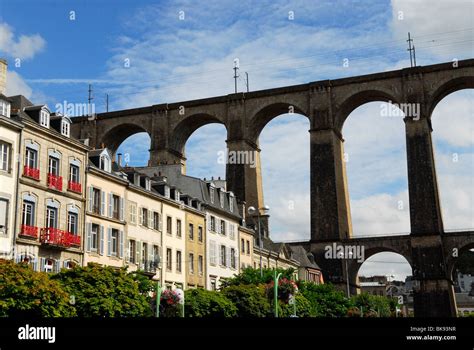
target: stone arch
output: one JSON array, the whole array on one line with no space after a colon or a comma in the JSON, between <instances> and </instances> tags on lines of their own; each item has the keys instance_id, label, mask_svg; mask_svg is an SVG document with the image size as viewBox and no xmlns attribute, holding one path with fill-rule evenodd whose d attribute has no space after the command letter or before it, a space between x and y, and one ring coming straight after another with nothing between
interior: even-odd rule
<instances>
[{"instance_id":1,"label":"stone arch","mask_svg":"<svg viewBox=\"0 0 474 350\"><path fill-rule=\"evenodd\" d=\"M114 154L122 143L129 137L133 135L138 133L145 132L151 137L150 132L143 126L132 123L123 123L108 129L103 135L99 142L97 146L100 147L102 143Z\"/></svg>"},{"instance_id":2,"label":"stone arch","mask_svg":"<svg viewBox=\"0 0 474 350\"><path fill-rule=\"evenodd\" d=\"M247 125L248 137L249 140L257 145L259 136L266 125L272 120L280 115L285 114L290 114L294 113L296 114L300 114L310 119L304 108L301 107L296 104L292 103L284 102L274 102L276 103L271 103L259 109L252 117Z\"/></svg>"},{"instance_id":3,"label":"stone arch","mask_svg":"<svg viewBox=\"0 0 474 350\"><path fill-rule=\"evenodd\" d=\"M185 153L185 146L190 136L197 130L203 126L214 123L221 124L228 129L226 123L221 119L214 115L207 113L196 113L190 115L178 123L173 129L170 133L169 146L170 149L180 154L184 157Z\"/></svg>"},{"instance_id":4,"label":"stone arch","mask_svg":"<svg viewBox=\"0 0 474 350\"><path fill-rule=\"evenodd\" d=\"M453 256L452 252L448 252L446 262L448 275L451 280L453 277L454 268L456 264L457 260L457 258ZM472 249L474 249L474 238L469 242L465 243L462 247L458 247L458 256L456 257L461 257L463 254Z\"/></svg>"},{"instance_id":5,"label":"stone arch","mask_svg":"<svg viewBox=\"0 0 474 350\"><path fill-rule=\"evenodd\" d=\"M444 98L452 93L460 90L469 89L474 89L474 76L464 76L450 79L441 83L431 95L428 105L428 116L431 117L432 113L439 102Z\"/></svg>"},{"instance_id":6,"label":"stone arch","mask_svg":"<svg viewBox=\"0 0 474 350\"><path fill-rule=\"evenodd\" d=\"M343 126L346 120L353 111L359 107L367 103L372 102L378 102L376 101L391 103L399 103L399 99L391 92L386 91L379 89L371 89L358 92L347 97L339 106L336 112L335 116L334 125L336 129L340 132L342 132Z\"/></svg>"}]
</instances>

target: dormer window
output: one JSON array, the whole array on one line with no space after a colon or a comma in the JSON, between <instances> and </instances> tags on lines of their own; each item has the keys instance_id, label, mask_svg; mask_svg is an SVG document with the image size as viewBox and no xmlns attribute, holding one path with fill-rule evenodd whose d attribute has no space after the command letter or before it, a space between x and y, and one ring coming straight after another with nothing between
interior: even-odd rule
<instances>
[{"instance_id":1,"label":"dormer window","mask_svg":"<svg viewBox=\"0 0 474 350\"><path fill-rule=\"evenodd\" d=\"M145 187L147 190L151 190L151 182L150 178L147 177L145 180Z\"/></svg>"},{"instance_id":2,"label":"dormer window","mask_svg":"<svg viewBox=\"0 0 474 350\"><path fill-rule=\"evenodd\" d=\"M178 202L180 202L180 192L177 190L175 190L175 200Z\"/></svg>"},{"instance_id":3,"label":"dormer window","mask_svg":"<svg viewBox=\"0 0 474 350\"><path fill-rule=\"evenodd\" d=\"M0 115L4 116L8 118L10 118L10 103L4 100L0 100Z\"/></svg>"},{"instance_id":4,"label":"dormer window","mask_svg":"<svg viewBox=\"0 0 474 350\"><path fill-rule=\"evenodd\" d=\"M67 137L71 136L70 135L70 123L66 119L62 119L61 124L61 134Z\"/></svg>"},{"instance_id":5,"label":"dormer window","mask_svg":"<svg viewBox=\"0 0 474 350\"><path fill-rule=\"evenodd\" d=\"M229 194L229 209L232 213L234 210L234 195L231 191Z\"/></svg>"},{"instance_id":6,"label":"dormer window","mask_svg":"<svg viewBox=\"0 0 474 350\"><path fill-rule=\"evenodd\" d=\"M49 118L50 116L48 112L44 110L41 110L40 113L40 125L44 127L49 128Z\"/></svg>"},{"instance_id":7,"label":"dormer window","mask_svg":"<svg viewBox=\"0 0 474 350\"><path fill-rule=\"evenodd\" d=\"M110 172L111 170L110 162L110 158L106 155L105 154L100 156L100 163L99 165L100 169L104 170L105 171Z\"/></svg>"},{"instance_id":8,"label":"dormer window","mask_svg":"<svg viewBox=\"0 0 474 350\"><path fill-rule=\"evenodd\" d=\"M215 195L215 190L213 185L211 183L210 190L210 199L211 203L214 203Z\"/></svg>"},{"instance_id":9,"label":"dormer window","mask_svg":"<svg viewBox=\"0 0 474 350\"><path fill-rule=\"evenodd\" d=\"M224 204L225 194L223 191L220 191L220 204L221 208L224 208Z\"/></svg>"},{"instance_id":10,"label":"dormer window","mask_svg":"<svg viewBox=\"0 0 474 350\"><path fill-rule=\"evenodd\" d=\"M166 198L170 198L170 188L167 186L165 186L164 189L164 194Z\"/></svg>"}]
</instances>

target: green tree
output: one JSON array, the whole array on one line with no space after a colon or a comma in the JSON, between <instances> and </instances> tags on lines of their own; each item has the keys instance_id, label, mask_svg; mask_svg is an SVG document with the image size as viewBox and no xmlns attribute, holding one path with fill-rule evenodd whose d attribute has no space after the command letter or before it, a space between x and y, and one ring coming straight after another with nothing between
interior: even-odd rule
<instances>
[{"instance_id":1,"label":"green tree","mask_svg":"<svg viewBox=\"0 0 474 350\"><path fill-rule=\"evenodd\" d=\"M299 281L299 292L310 302L311 306L310 313L315 316L322 317L343 317L347 315L347 312L351 304L350 300L345 297L343 292L338 290L331 284L322 284L318 285L314 283L310 282Z\"/></svg>"},{"instance_id":2,"label":"green tree","mask_svg":"<svg viewBox=\"0 0 474 350\"><path fill-rule=\"evenodd\" d=\"M23 263L17 264L11 261L0 259L0 317L22 315L26 317L68 317L76 315L76 309L69 302L70 299L68 293L64 291L59 283L52 281L46 273L33 271L28 265Z\"/></svg>"},{"instance_id":3,"label":"green tree","mask_svg":"<svg viewBox=\"0 0 474 350\"><path fill-rule=\"evenodd\" d=\"M312 317L317 316L314 308L310 301L302 294L299 293L295 295L296 311L296 316L301 317ZM294 305L280 301L279 302L279 317L289 317L294 314Z\"/></svg>"},{"instance_id":4,"label":"green tree","mask_svg":"<svg viewBox=\"0 0 474 350\"><path fill-rule=\"evenodd\" d=\"M243 269L240 274L228 279L223 283L223 287L226 287L234 285L245 285L254 284L252 285L266 284L270 283L274 278L275 269L265 268L267 269L262 269L262 273L263 277L261 277L260 269L256 269L248 267ZM277 274L282 273L281 278L291 279L293 275L295 270L291 268L287 269L277 268L276 270Z\"/></svg>"},{"instance_id":5,"label":"green tree","mask_svg":"<svg viewBox=\"0 0 474 350\"><path fill-rule=\"evenodd\" d=\"M266 296L265 285L253 285L249 284L247 285L233 285L223 289L222 292L238 309L237 316L240 317L252 318L257 317L263 317L268 316L271 312L271 307L267 297Z\"/></svg>"},{"instance_id":6,"label":"green tree","mask_svg":"<svg viewBox=\"0 0 474 350\"><path fill-rule=\"evenodd\" d=\"M216 291L210 291L202 289L185 290L185 315L188 317L210 317L215 318L236 317L238 311L236 307L223 293Z\"/></svg>"},{"instance_id":7,"label":"green tree","mask_svg":"<svg viewBox=\"0 0 474 350\"><path fill-rule=\"evenodd\" d=\"M393 298L388 298L388 297L372 295L367 293L361 293L351 298L351 302L357 309L361 311L364 317L390 317L395 312L395 308L397 305Z\"/></svg>"},{"instance_id":8,"label":"green tree","mask_svg":"<svg viewBox=\"0 0 474 350\"><path fill-rule=\"evenodd\" d=\"M152 315L151 307L146 290L137 279L126 272L126 269L115 269L111 267L102 267L95 264L90 264L85 267L79 267L69 270L63 270L51 278L58 281L69 294L74 296L77 313L79 317L127 317L150 316Z\"/></svg>"}]
</instances>

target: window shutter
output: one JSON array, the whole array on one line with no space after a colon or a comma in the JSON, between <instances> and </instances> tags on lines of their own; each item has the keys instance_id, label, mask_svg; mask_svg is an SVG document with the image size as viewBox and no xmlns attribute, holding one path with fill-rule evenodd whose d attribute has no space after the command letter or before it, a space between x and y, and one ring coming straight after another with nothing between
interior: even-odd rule
<instances>
[{"instance_id":1,"label":"window shutter","mask_svg":"<svg viewBox=\"0 0 474 350\"><path fill-rule=\"evenodd\" d=\"M226 265L227 267L231 267L231 249L230 247L226 247Z\"/></svg>"},{"instance_id":2,"label":"window shutter","mask_svg":"<svg viewBox=\"0 0 474 350\"><path fill-rule=\"evenodd\" d=\"M45 267L45 258L40 258L40 271L43 272Z\"/></svg>"},{"instance_id":3,"label":"window shutter","mask_svg":"<svg viewBox=\"0 0 474 350\"><path fill-rule=\"evenodd\" d=\"M92 223L88 222L90 223L87 223L87 229L86 236L87 234L86 245L86 251L89 252L90 252L91 246L91 237Z\"/></svg>"},{"instance_id":4,"label":"window shutter","mask_svg":"<svg viewBox=\"0 0 474 350\"><path fill-rule=\"evenodd\" d=\"M35 258L33 262L33 269L34 271L38 271L38 267L37 258ZM21 257L20 258L21 260Z\"/></svg>"},{"instance_id":5,"label":"window shutter","mask_svg":"<svg viewBox=\"0 0 474 350\"><path fill-rule=\"evenodd\" d=\"M63 261L63 268L67 268L68 266L68 261L64 260L66 261Z\"/></svg>"},{"instance_id":6,"label":"window shutter","mask_svg":"<svg viewBox=\"0 0 474 350\"><path fill-rule=\"evenodd\" d=\"M141 207L139 209L139 223L137 224L142 225L143 221L143 211Z\"/></svg>"},{"instance_id":7,"label":"window shutter","mask_svg":"<svg viewBox=\"0 0 474 350\"><path fill-rule=\"evenodd\" d=\"M139 267L140 261L141 244L141 242L140 241L136 241L136 263Z\"/></svg>"},{"instance_id":8,"label":"window shutter","mask_svg":"<svg viewBox=\"0 0 474 350\"><path fill-rule=\"evenodd\" d=\"M20 263L22 258L22 256L18 254L16 254L15 257L15 263Z\"/></svg>"},{"instance_id":9,"label":"window shutter","mask_svg":"<svg viewBox=\"0 0 474 350\"><path fill-rule=\"evenodd\" d=\"M162 232L162 217L161 213L158 213L159 221L159 231Z\"/></svg>"},{"instance_id":10,"label":"window shutter","mask_svg":"<svg viewBox=\"0 0 474 350\"><path fill-rule=\"evenodd\" d=\"M100 255L104 255L104 228L101 224L100 228L99 237L99 253Z\"/></svg>"},{"instance_id":11,"label":"window shutter","mask_svg":"<svg viewBox=\"0 0 474 350\"><path fill-rule=\"evenodd\" d=\"M108 228L108 243L107 256L110 256L111 254L111 233L112 229L110 228Z\"/></svg>"},{"instance_id":12,"label":"window shutter","mask_svg":"<svg viewBox=\"0 0 474 350\"><path fill-rule=\"evenodd\" d=\"M210 263L212 264L216 264L216 243L214 241L210 241Z\"/></svg>"},{"instance_id":13,"label":"window shutter","mask_svg":"<svg viewBox=\"0 0 474 350\"><path fill-rule=\"evenodd\" d=\"M105 192L103 191L101 191L101 205L100 214L104 216L105 216L105 209L106 203Z\"/></svg>"},{"instance_id":14,"label":"window shutter","mask_svg":"<svg viewBox=\"0 0 474 350\"><path fill-rule=\"evenodd\" d=\"M211 229L210 215L207 215L206 219L207 221L207 230L210 231Z\"/></svg>"},{"instance_id":15,"label":"window shutter","mask_svg":"<svg viewBox=\"0 0 474 350\"><path fill-rule=\"evenodd\" d=\"M108 196L108 215L111 219L113 215L113 197L112 193L109 193Z\"/></svg>"},{"instance_id":16,"label":"window shutter","mask_svg":"<svg viewBox=\"0 0 474 350\"><path fill-rule=\"evenodd\" d=\"M130 262L131 258L130 260L131 254L131 242L132 241L128 240L125 259L128 262Z\"/></svg>"},{"instance_id":17,"label":"window shutter","mask_svg":"<svg viewBox=\"0 0 474 350\"><path fill-rule=\"evenodd\" d=\"M148 213L148 226L149 228L153 228L153 212L149 210Z\"/></svg>"},{"instance_id":18,"label":"window shutter","mask_svg":"<svg viewBox=\"0 0 474 350\"><path fill-rule=\"evenodd\" d=\"M60 260L56 260L54 263L53 272L59 272L60 270Z\"/></svg>"},{"instance_id":19,"label":"window shutter","mask_svg":"<svg viewBox=\"0 0 474 350\"><path fill-rule=\"evenodd\" d=\"M88 207L88 211L91 212L93 211L93 198L94 194L93 191L93 187L91 186L89 186L89 190Z\"/></svg>"},{"instance_id":20,"label":"window shutter","mask_svg":"<svg viewBox=\"0 0 474 350\"><path fill-rule=\"evenodd\" d=\"M119 217L122 222L124 219L124 198L122 197L120 197L120 215Z\"/></svg>"},{"instance_id":21,"label":"window shutter","mask_svg":"<svg viewBox=\"0 0 474 350\"><path fill-rule=\"evenodd\" d=\"M120 248L119 252L120 254L120 258L123 258L123 248L124 248L123 246L124 242L123 231L119 231Z\"/></svg>"}]
</instances>

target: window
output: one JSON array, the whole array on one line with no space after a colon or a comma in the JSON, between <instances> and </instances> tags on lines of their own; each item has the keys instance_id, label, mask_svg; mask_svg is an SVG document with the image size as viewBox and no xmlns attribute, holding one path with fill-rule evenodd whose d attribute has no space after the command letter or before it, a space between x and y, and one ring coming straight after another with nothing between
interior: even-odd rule
<instances>
[{"instance_id":1,"label":"window","mask_svg":"<svg viewBox=\"0 0 474 350\"><path fill-rule=\"evenodd\" d=\"M210 260L210 264L212 265L216 265L217 261L216 263L217 258L216 253L217 255L216 248L216 242L214 241L210 241Z\"/></svg>"},{"instance_id":2,"label":"window","mask_svg":"<svg viewBox=\"0 0 474 350\"><path fill-rule=\"evenodd\" d=\"M120 197L116 195L113 195L111 196L112 200L112 217L118 220L120 219Z\"/></svg>"},{"instance_id":3,"label":"window","mask_svg":"<svg viewBox=\"0 0 474 350\"><path fill-rule=\"evenodd\" d=\"M129 202L129 219L131 224L136 224L137 216L137 207L136 203L132 202Z\"/></svg>"},{"instance_id":4,"label":"window","mask_svg":"<svg viewBox=\"0 0 474 350\"><path fill-rule=\"evenodd\" d=\"M96 224L92 224L91 233L91 249L92 251L96 251L98 250L99 242L99 234L100 226Z\"/></svg>"},{"instance_id":5,"label":"window","mask_svg":"<svg viewBox=\"0 0 474 350\"><path fill-rule=\"evenodd\" d=\"M80 182L79 171L79 167L76 165L70 164L70 181L74 183L78 183Z\"/></svg>"},{"instance_id":6,"label":"window","mask_svg":"<svg viewBox=\"0 0 474 350\"><path fill-rule=\"evenodd\" d=\"M194 240L194 228L193 224L189 224L189 238L190 240Z\"/></svg>"},{"instance_id":7,"label":"window","mask_svg":"<svg viewBox=\"0 0 474 350\"><path fill-rule=\"evenodd\" d=\"M167 234L171 235L172 233L172 218L169 216L167 216L167 225L166 230Z\"/></svg>"},{"instance_id":8,"label":"window","mask_svg":"<svg viewBox=\"0 0 474 350\"><path fill-rule=\"evenodd\" d=\"M118 255L119 247L119 231L116 229L112 229L110 235L110 255L116 256Z\"/></svg>"},{"instance_id":9,"label":"window","mask_svg":"<svg viewBox=\"0 0 474 350\"><path fill-rule=\"evenodd\" d=\"M136 241L134 240L129 240L129 262L131 263L135 263L136 261Z\"/></svg>"},{"instance_id":10,"label":"window","mask_svg":"<svg viewBox=\"0 0 474 350\"><path fill-rule=\"evenodd\" d=\"M241 242L241 253L245 253L245 241L242 237Z\"/></svg>"},{"instance_id":11,"label":"window","mask_svg":"<svg viewBox=\"0 0 474 350\"><path fill-rule=\"evenodd\" d=\"M216 232L216 220L214 216L211 216L210 219L210 230L214 232Z\"/></svg>"},{"instance_id":12,"label":"window","mask_svg":"<svg viewBox=\"0 0 474 350\"><path fill-rule=\"evenodd\" d=\"M220 265L225 267L226 265L227 260L226 259L226 247L223 245L221 245L220 248Z\"/></svg>"},{"instance_id":13,"label":"window","mask_svg":"<svg viewBox=\"0 0 474 350\"><path fill-rule=\"evenodd\" d=\"M158 230L156 231L160 230L160 214L158 212L154 212L153 215L153 229Z\"/></svg>"},{"instance_id":14,"label":"window","mask_svg":"<svg viewBox=\"0 0 474 350\"><path fill-rule=\"evenodd\" d=\"M220 233L224 235L226 235L226 222L223 220L221 220L220 223Z\"/></svg>"},{"instance_id":15,"label":"window","mask_svg":"<svg viewBox=\"0 0 474 350\"><path fill-rule=\"evenodd\" d=\"M11 149L11 145L7 143L3 142L0 142L0 170L8 172L10 172L10 167Z\"/></svg>"},{"instance_id":16,"label":"window","mask_svg":"<svg viewBox=\"0 0 474 350\"><path fill-rule=\"evenodd\" d=\"M229 209L232 213L234 210L234 197L232 193L230 193L229 200Z\"/></svg>"},{"instance_id":17,"label":"window","mask_svg":"<svg viewBox=\"0 0 474 350\"><path fill-rule=\"evenodd\" d=\"M24 201L23 204L23 213L22 224L28 226L36 226L34 225L35 207L35 203L28 201Z\"/></svg>"},{"instance_id":18,"label":"window","mask_svg":"<svg viewBox=\"0 0 474 350\"><path fill-rule=\"evenodd\" d=\"M51 207L52 206L47 206L46 219L46 227L49 228L57 228L57 215L58 213L57 208Z\"/></svg>"},{"instance_id":19,"label":"window","mask_svg":"<svg viewBox=\"0 0 474 350\"><path fill-rule=\"evenodd\" d=\"M204 256L200 255L198 257L198 271L199 275L202 275L203 273L203 257Z\"/></svg>"},{"instance_id":20,"label":"window","mask_svg":"<svg viewBox=\"0 0 474 350\"><path fill-rule=\"evenodd\" d=\"M212 278L210 283L211 285L211 289L212 291L216 291L217 287L216 289L216 279L214 278Z\"/></svg>"},{"instance_id":21,"label":"window","mask_svg":"<svg viewBox=\"0 0 474 350\"><path fill-rule=\"evenodd\" d=\"M235 238L235 226L231 223L229 223L229 238L232 240L236 239Z\"/></svg>"},{"instance_id":22,"label":"window","mask_svg":"<svg viewBox=\"0 0 474 350\"><path fill-rule=\"evenodd\" d=\"M25 157L26 163L25 165L29 168L33 169L37 169L37 151L31 148L26 147L26 153Z\"/></svg>"},{"instance_id":23,"label":"window","mask_svg":"<svg viewBox=\"0 0 474 350\"><path fill-rule=\"evenodd\" d=\"M142 244L141 261L145 269L147 268L146 263L147 263L148 253L148 244L143 242Z\"/></svg>"},{"instance_id":24,"label":"window","mask_svg":"<svg viewBox=\"0 0 474 350\"><path fill-rule=\"evenodd\" d=\"M220 204L221 208L224 208L224 204L225 194L223 191L220 191Z\"/></svg>"},{"instance_id":25,"label":"window","mask_svg":"<svg viewBox=\"0 0 474 350\"><path fill-rule=\"evenodd\" d=\"M236 253L234 248L231 248L231 257L230 255L231 261L231 268L235 269L236 267L236 256L235 252Z\"/></svg>"},{"instance_id":26,"label":"window","mask_svg":"<svg viewBox=\"0 0 474 350\"><path fill-rule=\"evenodd\" d=\"M177 251L176 254L176 270L177 272L181 272L182 270L182 263L181 258L182 260L182 255L181 251Z\"/></svg>"},{"instance_id":27,"label":"window","mask_svg":"<svg viewBox=\"0 0 474 350\"><path fill-rule=\"evenodd\" d=\"M154 266L155 268L159 268L160 253L158 252L160 251L159 246L155 245L153 247L153 260Z\"/></svg>"},{"instance_id":28,"label":"window","mask_svg":"<svg viewBox=\"0 0 474 350\"><path fill-rule=\"evenodd\" d=\"M181 227L181 220L177 219L177 228L176 233L177 237L181 237L182 236Z\"/></svg>"},{"instance_id":29,"label":"window","mask_svg":"<svg viewBox=\"0 0 474 350\"><path fill-rule=\"evenodd\" d=\"M45 127L49 127L49 113L45 111L42 110L40 113L40 125Z\"/></svg>"},{"instance_id":30,"label":"window","mask_svg":"<svg viewBox=\"0 0 474 350\"><path fill-rule=\"evenodd\" d=\"M148 210L145 208L141 208L142 213L141 224L143 226L147 227L148 225Z\"/></svg>"},{"instance_id":31,"label":"window","mask_svg":"<svg viewBox=\"0 0 474 350\"><path fill-rule=\"evenodd\" d=\"M167 186L165 186L164 189L165 196L166 198L170 198L170 188Z\"/></svg>"},{"instance_id":32,"label":"window","mask_svg":"<svg viewBox=\"0 0 474 350\"><path fill-rule=\"evenodd\" d=\"M68 232L76 236L78 235L78 214L71 212L69 212L68 215Z\"/></svg>"},{"instance_id":33,"label":"window","mask_svg":"<svg viewBox=\"0 0 474 350\"><path fill-rule=\"evenodd\" d=\"M166 253L166 265L167 271L172 271L172 250L169 248L167 248Z\"/></svg>"},{"instance_id":34,"label":"window","mask_svg":"<svg viewBox=\"0 0 474 350\"><path fill-rule=\"evenodd\" d=\"M194 274L194 255L193 253L189 253L189 270L190 274Z\"/></svg>"},{"instance_id":35,"label":"window","mask_svg":"<svg viewBox=\"0 0 474 350\"><path fill-rule=\"evenodd\" d=\"M99 167L100 169L105 171L109 172L111 171L110 164L110 158L106 155L102 155L100 156Z\"/></svg>"},{"instance_id":36,"label":"window","mask_svg":"<svg viewBox=\"0 0 474 350\"><path fill-rule=\"evenodd\" d=\"M0 115L2 115L9 118L10 117L9 110L10 104L3 100L0 100Z\"/></svg>"},{"instance_id":37,"label":"window","mask_svg":"<svg viewBox=\"0 0 474 350\"><path fill-rule=\"evenodd\" d=\"M69 122L63 119L61 122L61 131L62 135L69 137L70 135L70 126Z\"/></svg>"},{"instance_id":38,"label":"window","mask_svg":"<svg viewBox=\"0 0 474 350\"><path fill-rule=\"evenodd\" d=\"M202 226L199 226L198 229L198 242L202 243L203 241L203 230Z\"/></svg>"},{"instance_id":39,"label":"window","mask_svg":"<svg viewBox=\"0 0 474 350\"><path fill-rule=\"evenodd\" d=\"M92 205L92 212L96 214L101 214L101 192L99 189L93 188Z\"/></svg>"},{"instance_id":40,"label":"window","mask_svg":"<svg viewBox=\"0 0 474 350\"><path fill-rule=\"evenodd\" d=\"M59 159L55 157L50 156L49 159L48 173L53 175L58 176L59 174Z\"/></svg>"},{"instance_id":41,"label":"window","mask_svg":"<svg viewBox=\"0 0 474 350\"><path fill-rule=\"evenodd\" d=\"M214 203L214 188L212 185L210 188L210 197L211 203Z\"/></svg>"},{"instance_id":42,"label":"window","mask_svg":"<svg viewBox=\"0 0 474 350\"><path fill-rule=\"evenodd\" d=\"M251 254L250 253L250 242L248 239L246 242L247 251L247 255Z\"/></svg>"},{"instance_id":43,"label":"window","mask_svg":"<svg viewBox=\"0 0 474 350\"><path fill-rule=\"evenodd\" d=\"M1 198L0 201L0 233L7 233L7 226L8 210L9 204L8 200Z\"/></svg>"}]
</instances>

